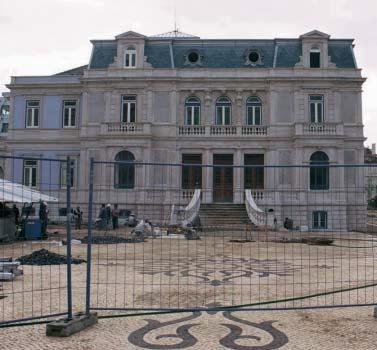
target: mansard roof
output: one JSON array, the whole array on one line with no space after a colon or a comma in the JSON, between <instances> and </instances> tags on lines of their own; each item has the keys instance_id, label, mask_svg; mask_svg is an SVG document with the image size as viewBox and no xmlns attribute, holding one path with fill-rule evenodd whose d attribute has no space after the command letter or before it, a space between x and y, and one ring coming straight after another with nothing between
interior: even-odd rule
<instances>
[{"instance_id":1,"label":"mansard roof","mask_svg":"<svg viewBox=\"0 0 377 350\"><path fill-rule=\"evenodd\" d=\"M302 54L302 40L306 38L322 38L328 40L328 52L332 62L339 68L356 68L352 49L353 39L329 39L330 35L314 30L294 39L272 39L268 40L260 39L204 39L176 31L149 37L133 32L127 32L120 35L115 38L134 37L144 38L144 55L153 68L188 68L193 67L187 64L187 54L193 50L197 51L201 57L200 67L207 68L243 68L247 69L270 68L293 68L299 61ZM114 62L114 58L117 54L117 40L94 40L91 60L88 69L106 69ZM245 64L247 53L253 50L257 51L260 55L261 59L259 63L253 66Z\"/></svg>"}]
</instances>

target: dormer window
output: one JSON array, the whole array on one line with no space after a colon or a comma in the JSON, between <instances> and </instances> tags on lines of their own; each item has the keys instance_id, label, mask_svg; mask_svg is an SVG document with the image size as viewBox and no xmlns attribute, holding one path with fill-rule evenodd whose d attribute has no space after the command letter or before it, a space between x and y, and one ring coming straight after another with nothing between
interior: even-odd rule
<instances>
[{"instance_id":1,"label":"dormer window","mask_svg":"<svg viewBox=\"0 0 377 350\"><path fill-rule=\"evenodd\" d=\"M310 52L310 68L320 68L321 66L321 53L319 49L311 49Z\"/></svg>"},{"instance_id":2,"label":"dormer window","mask_svg":"<svg viewBox=\"0 0 377 350\"><path fill-rule=\"evenodd\" d=\"M136 68L136 49L132 48L128 48L125 52L124 61L124 67L127 68Z\"/></svg>"}]
</instances>

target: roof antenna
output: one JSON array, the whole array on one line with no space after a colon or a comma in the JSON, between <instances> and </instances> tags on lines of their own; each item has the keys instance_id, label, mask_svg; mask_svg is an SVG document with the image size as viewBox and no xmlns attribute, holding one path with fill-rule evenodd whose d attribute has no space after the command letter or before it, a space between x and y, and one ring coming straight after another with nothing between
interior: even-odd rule
<instances>
[{"instance_id":1,"label":"roof antenna","mask_svg":"<svg viewBox=\"0 0 377 350\"><path fill-rule=\"evenodd\" d=\"M174 4L174 36L176 37L178 36L178 32L179 30L177 26L177 13L176 4L176 0L173 0Z\"/></svg>"}]
</instances>

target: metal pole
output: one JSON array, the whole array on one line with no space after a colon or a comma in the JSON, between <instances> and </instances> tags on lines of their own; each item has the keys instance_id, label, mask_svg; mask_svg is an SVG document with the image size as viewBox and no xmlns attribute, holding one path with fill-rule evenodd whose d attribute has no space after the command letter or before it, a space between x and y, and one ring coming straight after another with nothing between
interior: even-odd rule
<instances>
[{"instance_id":1,"label":"metal pole","mask_svg":"<svg viewBox=\"0 0 377 350\"><path fill-rule=\"evenodd\" d=\"M71 160L68 155L66 162L67 162L66 169L66 189L67 211L66 229L67 233L67 297L68 319L71 320L72 318L72 284L71 263L72 259L71 250L71 195Z\"/></svg>"},{"instance_id":2,"label":"metal pole","mask_svg":"<svg viewBox=\"0 0 377 350\"><path fill-rule=\"evenodd\" d=\"M88 226L87 249L87 256L86 291L86 306L85 311L88 316L90 312L90 296L91 274L91 256L92 234L92 222L93 200L93 191L94 169L94 159L90 158L89 181L89 192L88 215Z\"/></svg>"}]
</instances>

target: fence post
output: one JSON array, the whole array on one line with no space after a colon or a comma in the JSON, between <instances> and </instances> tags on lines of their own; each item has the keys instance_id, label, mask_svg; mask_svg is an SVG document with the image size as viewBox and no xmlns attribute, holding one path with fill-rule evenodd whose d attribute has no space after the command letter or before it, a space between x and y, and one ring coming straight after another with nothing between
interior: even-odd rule
<instances>
[{"instance_id":1,"label":"fence post","mask_svg":"<svg viewBox=\"0 0 377 350\"><path fill-rule=\"evenodd\" d=\"M91 291L90 293L91 277L91 262L92 228L92 224L93 218L92 220L93 202L93 191L94 169L94 159L90 158L89 181L89 192L88 215L88 226L87 249L87 256L86 291L86 307L85 309L86 315L90 315L90 297Z\"/></svg>"},{"instance_id":2,"label":"fence post","mask_svg":"<svg viewBox=\"0 0 377 350\"><path fill-rule=\"evenodd\" d=\"M68 316L68 320L72 320L72 284L71 263L72 259L71 244L71 189L71 160L68 155L66 162L67 162L66 167L66 189L67 211L66 229L67 233L67 300Z\"/></svg>"}]
</instances>

